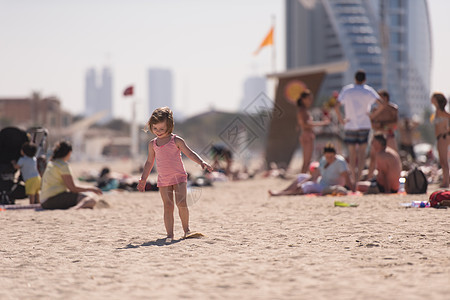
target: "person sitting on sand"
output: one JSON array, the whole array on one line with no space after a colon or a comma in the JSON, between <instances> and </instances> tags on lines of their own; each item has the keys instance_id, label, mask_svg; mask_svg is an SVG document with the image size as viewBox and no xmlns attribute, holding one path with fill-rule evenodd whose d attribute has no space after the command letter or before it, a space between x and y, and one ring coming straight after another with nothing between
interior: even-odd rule
<instances>
[{"instance_id":1,"label":"person sitting on sand","mask_svg":"<svg viewBox=\"0 0 450 300\"><path fill-rule=\"evenodd\" d=\"M357 183L357 190L366 193L397 193L399 186L399 180L402 167L400 158L397 152L391 148L387 146L387 141L384 135L378 134L380 135L375 135L372 141L372 146L376 154L375 157L375 165L378 172L375 181L363 181ZM369 189L369 187L374 187L374 189Z\"/></svg>"},{"instance_id":2,"label":"person sitting on sand","mask_svg":"<svg viewBox=\"0 0 450 300\"><path fill-rule=\"evenodd\" d=\"M351 180L348 165L344 158L336 153L335 147L332 143L328 143L324 148L324 155L320 160L318 170L312 171L312 176L309 180L305 182L305 174L300 174L286 189L279 191L275 191L269 190L269 194L272 196L295 195L299 195L312 193L333 194L347 194L347 190L343 187L346 186L353 190L355 189Z\"/></svg>"},{"instance_id":3,"label":"person sitting on sand","mask_svg":"<svg viewBox=\"0 0 450 300\"><path fill-rule=\"evenodd\" d=\"M41 206L45 209L67 209L72 207L76 209L85 208L93 208L96 204L96 199L83 193L84 192L92 192L99 195L103 193L98 187L83 187L75 184L73 178L68 162L72 153L72 147L70 143L66 141L60 141L55 145L51 159L46 168L43 174L41 192Z\"/></svg>"},{"instance_id":4,"label":"person sitting on sand","mask_svg":"<svg viewBox=\"0 0 450 300\"><path fill-rule=\"evenodd\" d=\"M97 185L95 185L103 191L103 192L108 191L115 189L119 187L119 181L117 178L113 178L110 170L108 167L104 167L101 171L97 180Z\"/></svg>"}]
</instances>

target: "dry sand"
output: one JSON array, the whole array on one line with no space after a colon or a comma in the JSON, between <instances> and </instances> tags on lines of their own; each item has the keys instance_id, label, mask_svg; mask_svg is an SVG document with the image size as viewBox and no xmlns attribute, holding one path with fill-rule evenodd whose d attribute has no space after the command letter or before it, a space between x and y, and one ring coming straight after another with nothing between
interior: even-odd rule
<instances>
[{"instance_id":1,"label":"dry sand","mask_svg":"<svg viewBox=\"0 0 450 300\"><path fill-rule=\"evenodd\" d=\"M61 211L8 210L0 212L1 227L0 246L0 299L263 299L450 299L450 209L414 208L402 208L399 203L427 199L427 195L415 195L324 197L296 196L269 198L267 192L269 188L278 189L287 185L289 181L276 178L256 178L248 181L214 183L213 187L198 188L191 195L191 228L208 236L200 239L177 240L183 234L178 216L175 222L176 241L169 245L164 245L165 230L163 225L161 200L157 192L110 192L103 196L111 208L74 211ZM334 207L334 200L358 203L358 208ZM94 165L72 164L76 173Z\"/></svg>"}]
</instances>

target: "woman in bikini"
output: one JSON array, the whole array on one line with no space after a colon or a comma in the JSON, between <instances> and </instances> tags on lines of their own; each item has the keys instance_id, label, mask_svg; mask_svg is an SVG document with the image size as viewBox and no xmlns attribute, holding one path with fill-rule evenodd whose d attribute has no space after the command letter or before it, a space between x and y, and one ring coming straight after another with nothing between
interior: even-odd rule
<instances>
[{"instance_id":1,"label":"woman in bikini","mask_svg":"<svg viewBox=\"0 0 450 300\"><path fill-rule=\"evenodd\" d=\"M307 173L312 158L312 154L314 149L315 135L312 127L319 126L324 126L329 124L331 120L327 119L320 121L313 121L309 109L312 106L313 100L311 91L308 89L302 92L297 102L298 109L297 112L297 119L301 132L299 139L303 152L303 163L301 173Z\"/></svg>"},{"instance_id":2,"label":"woman in bikini","mask_svg":"<svg viewBox=\"0 0 450 300\"><path fill-rule=\"evenodd\" d=\"M442 170L443 178L440 187L444 188L448 188L449 184L449 175L448 152L448 146L450 138L449 125L450 114L446 112L445 108L447 104L447 100L443 94L439 93L434 93L431 98L431 103L435 106L436 110L434 117L432 121L435 127L435 133L437 141L437 148L439 155L439 160Z\"/></svg>"}]
</instances>

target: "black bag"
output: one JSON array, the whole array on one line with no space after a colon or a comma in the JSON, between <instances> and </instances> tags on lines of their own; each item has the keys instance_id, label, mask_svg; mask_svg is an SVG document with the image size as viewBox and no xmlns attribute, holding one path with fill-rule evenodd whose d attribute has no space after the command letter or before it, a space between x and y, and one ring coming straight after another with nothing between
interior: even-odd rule
<instances>
[{"instance_id":1,"label":"black bag","mask_svg":"<svg viewBox=\"0 0 450 300\"><path fill-rule=\"evenodd\" d=\"M405 186L405 190L407 194L423 194L427 192L428 182L428 181L425 175L421 170L416 167L414 169L409 172L406 178Z\"/></svg>"}]
</instances>

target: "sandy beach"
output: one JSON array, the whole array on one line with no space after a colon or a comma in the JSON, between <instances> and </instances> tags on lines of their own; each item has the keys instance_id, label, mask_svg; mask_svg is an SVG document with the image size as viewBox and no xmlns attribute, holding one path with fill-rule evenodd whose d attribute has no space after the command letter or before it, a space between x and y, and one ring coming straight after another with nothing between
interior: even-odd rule
<instances>
[{"instance_id":1,"label":"sandy beach","mask_svg":"<svg viewBox=\"0 0 450 300\"><path fill-rule=\"evenodd\" d=\"M169 245L164 244L165 231L162 218L163 206L158 192L109 192L101 196L111 207L90 210L40 211L30 209L0 211L1 228L0 243L0 276L1 280L0 299L291 299L448 299L450 292L450 209L416 208L401 208L400 203L429 199L427 195L377 195L334 197L303 196L269 197L266 190L284 188L290 181L277 178L257 178L234 182L217 182L211 187L196 188L190 192L190 228L205 234L204 238L181 240L182 231L179 219L175 218L175 241ZM358 207L334 207L336 200L360 204ZM90 168L91 164L72 164L76 173ZM438 187L429 186L428 195ZM16 202L26 204L26 199Z\"/></svg>"}]
</instances>

